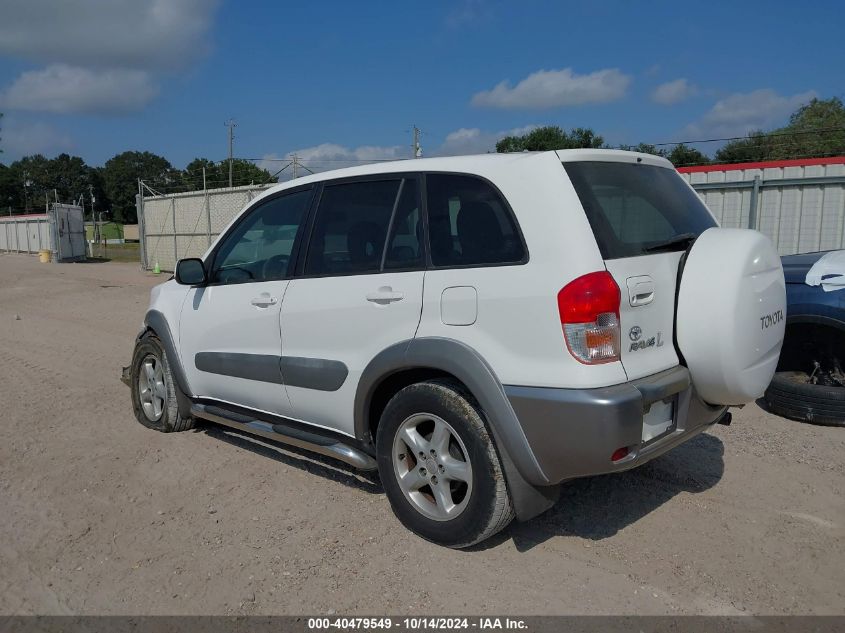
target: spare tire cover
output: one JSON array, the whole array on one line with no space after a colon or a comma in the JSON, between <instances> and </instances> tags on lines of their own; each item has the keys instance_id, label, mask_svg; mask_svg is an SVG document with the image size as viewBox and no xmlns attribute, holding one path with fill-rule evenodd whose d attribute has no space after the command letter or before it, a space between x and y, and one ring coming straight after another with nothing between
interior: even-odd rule
<instances>
[{"instance_id":1,"label":"spare tire cover","mask_svg":"<svg viewBox=\"0 0 845 633\"><path fill-rule=\"evenodd\" d=\"M785 331L786 309L785 283L780 258L770 240L759 232L745 229L710 228L700 235L688 253L680 284L678 295L676 336L679 349L686 362L696 391L704 401L716 405L737 405L751 402L762 395L771 380L777 365Z\"/></svg>"}]
</instances>

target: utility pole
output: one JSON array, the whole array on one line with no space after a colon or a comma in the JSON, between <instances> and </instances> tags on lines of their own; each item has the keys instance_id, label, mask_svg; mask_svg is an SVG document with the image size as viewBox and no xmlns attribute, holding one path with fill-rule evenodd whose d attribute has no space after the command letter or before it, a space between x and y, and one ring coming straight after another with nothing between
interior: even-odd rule
<instances>
[{"instance_id":1,"label":"utility pole","mask_svg":"<svg viewBox=\"0 0 845 633\"><path fill-rule=\"evenodd\" d=\"M293 169L292 174L292 179L296 179L298 176L298 156L294 153L292 156L292 165Z\"/></svg>"},{"instance_id":2,"label":"utility pole","mask_svg":"<svg viewBox=\"0 0 845 633\"><path fill-rule=\"evenodd\" d=\"M89 192L91 203L91 210L92 222L96 227L95 216L95 197L93 193L93 185L89 183ZM93 259L93 239L90 248L91 252L91 256ZM84 217L84 195L82 196L83 204L83 219ZM93 236L93 229L92 231L92 238Z\"/></svg>"},{"instance_id":3,"label":"utility pole","mask_svg":"<svg viewBox=\"0 0 845 633\"><path fill-rule=\"evenodd\" d=\"M229 154L228 153L229 169L229 187L233 187L233 151L234 129L237 125L234 119L230 119L223 124L228 128Z\"/></svg>"},{"instance_id":4,"label":"utility pole","mask_svg":"<svg viewBox=\"0 0 845 633\"><path fill-rule=\"evenodd\" d=\"M422 158L422 149L420 145L420 140L421 130L415 125L413 125L413 158Z\"/></svg>"}]
</instances>

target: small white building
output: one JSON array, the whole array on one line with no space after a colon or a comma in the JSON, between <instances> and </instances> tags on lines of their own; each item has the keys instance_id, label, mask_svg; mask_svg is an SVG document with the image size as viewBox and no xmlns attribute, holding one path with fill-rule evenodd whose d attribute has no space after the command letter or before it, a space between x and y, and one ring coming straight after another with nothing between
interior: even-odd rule
<instances>
[{"instance_id":1,"label":"small white building","mask_svg":"<svg viewBox=\"0 0 845 633\"><path fill-rule=\"evenodd\" d=\"M10 216L0 216L0 251L37 254L40 250L51 250L53 262L85 260L86 250L82 208L77 206L52 203L47 213Z\"/></svg>"}]
</instances>

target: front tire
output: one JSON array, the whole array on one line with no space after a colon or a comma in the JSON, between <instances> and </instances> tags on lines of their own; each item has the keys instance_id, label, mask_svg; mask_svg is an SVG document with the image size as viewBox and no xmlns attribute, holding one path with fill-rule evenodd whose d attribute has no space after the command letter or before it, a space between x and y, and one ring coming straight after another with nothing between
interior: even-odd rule
<instances>
[{"instance_id":1,"label":"front tire","mask_svg":"<svg viewBox=\"0 0 845 633\"><path fill-rule=\"evenodd\" d=\"M194 418L180 416L178 409L174 381L167 355L158 338L150 334L140 339L136 345L133 355L130 378L131 394L134 413L138 422L147 427L162 432L184 431L194 427Z\"/></svg>"},{"instance_id":2,"label":"front tire","mask_svg":"<svg viewBox=\"0 0 845 633\"><path fill-rule=\"evenodd\" d=\"M404 526L423 538L443 546L458 548L468 547L488 538L508 525L514 516L500 460L477 403L460 385L447 381L430 381L411 385L401 390L390 400L381 417L376 439L380 477L394 513Z\"/></svg>"}]
</instances>

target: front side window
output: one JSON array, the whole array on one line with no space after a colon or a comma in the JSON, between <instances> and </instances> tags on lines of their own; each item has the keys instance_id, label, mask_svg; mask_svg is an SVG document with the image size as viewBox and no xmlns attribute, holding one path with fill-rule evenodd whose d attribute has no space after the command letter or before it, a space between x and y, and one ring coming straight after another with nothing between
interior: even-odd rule
<instances>
[{"instance_id":1,"label":"front side window","mask_svg":"<svg viewBox=\"0 0 845 633\"><path fill-rule=\"evenodd\" d=\"M429 231L432 262L435 266L462 266L519 263L525 260L525 250L512 214L499 193L488 183L475 177L445 174L431 174L426 176Z\"/></svg>"},{"instance_id":2,"label":"front side window","mask_svg":"<svg viewBox=\"0 0 845 633\"><path fill-rule=\"evenodd\" d=\"M284 278L289 272L290 259L297 233L304 217L312 192L308 189L277 197L259 205L225 238L216 255L211 279L213 283L234 283L253 282Z\"/></svg>"},{"instance_id":3,"label":"front side window","mask_svg":"<svg viewBox=\"0 0 845 633\"><path fill-rule=\"evenodd\" d=\"M326 186L321 196L307 255L305 269L305 275L338 275L380 271L385 244L393 211L400 193L401 179L391 180L356 182Z\"/></svg>"}]
</instances>

